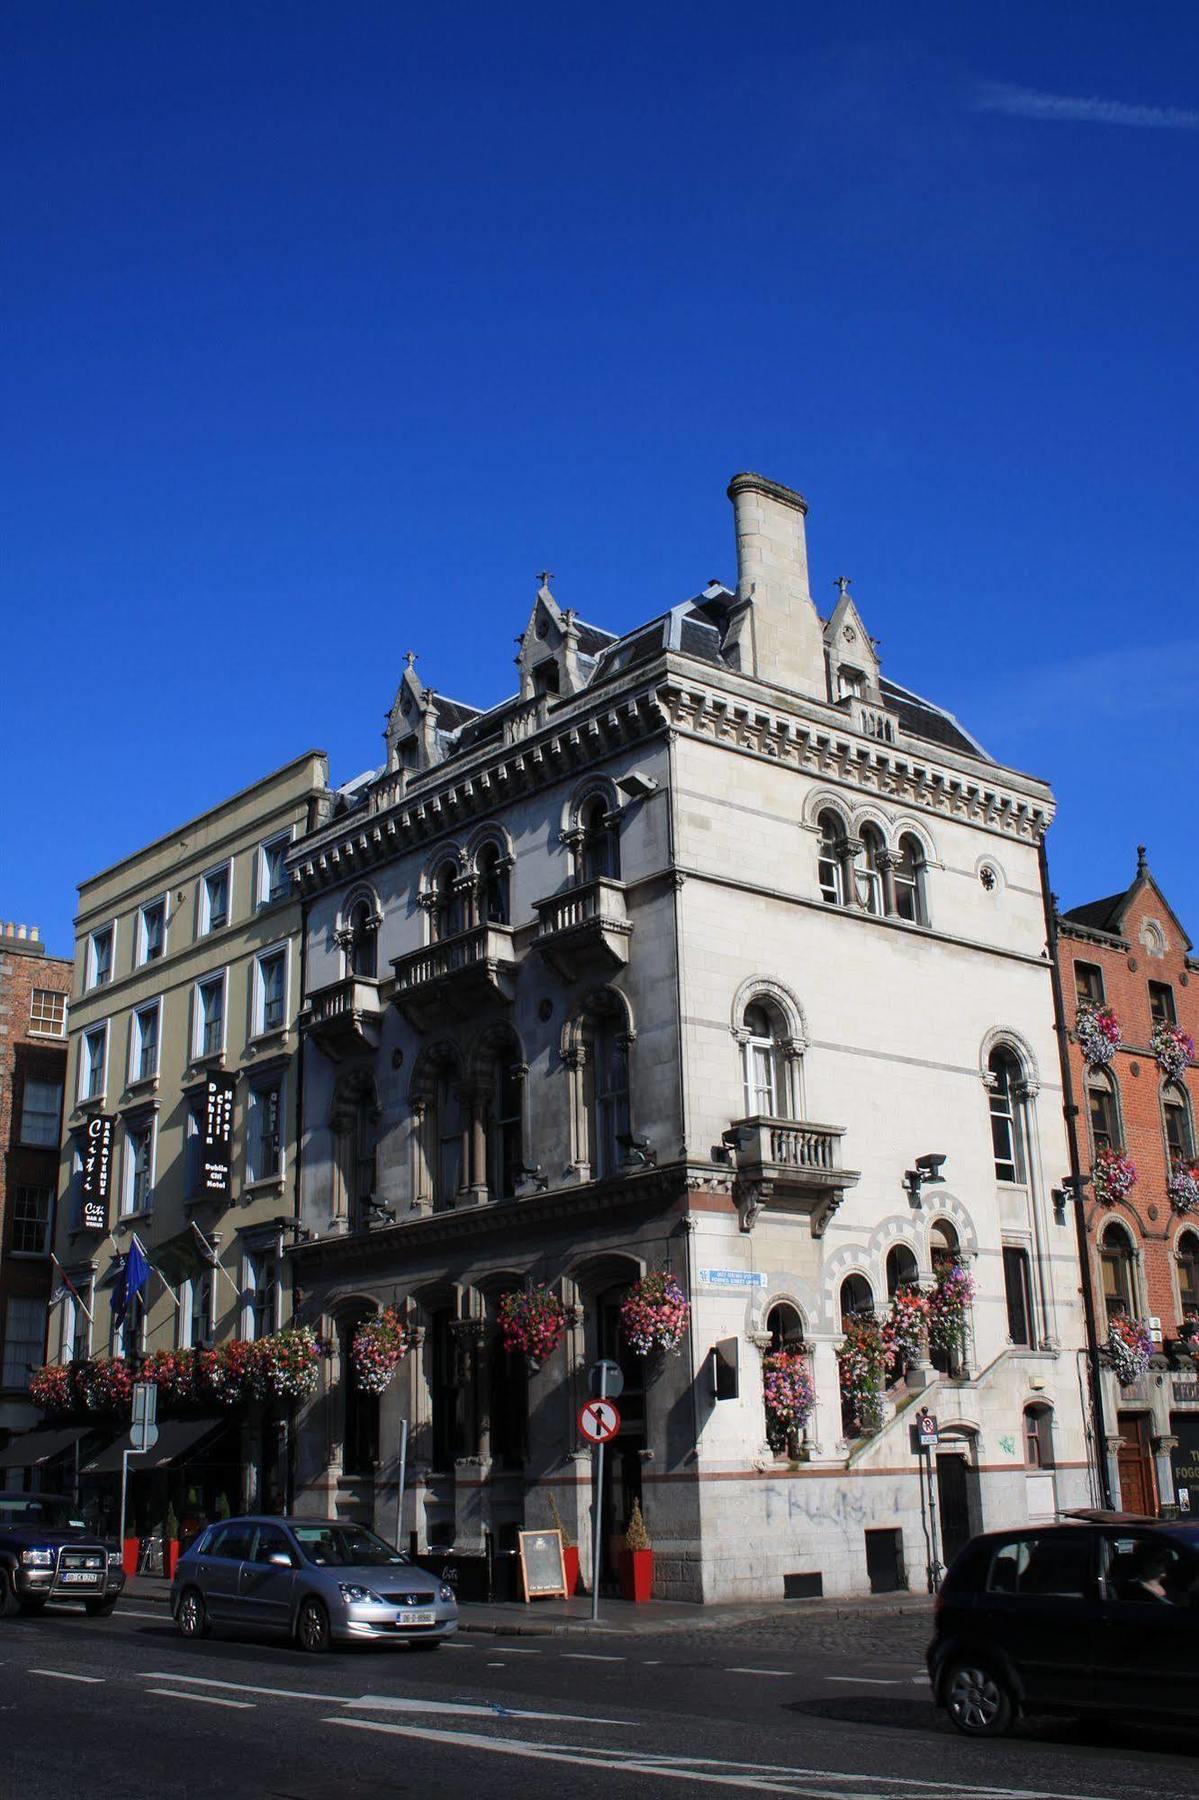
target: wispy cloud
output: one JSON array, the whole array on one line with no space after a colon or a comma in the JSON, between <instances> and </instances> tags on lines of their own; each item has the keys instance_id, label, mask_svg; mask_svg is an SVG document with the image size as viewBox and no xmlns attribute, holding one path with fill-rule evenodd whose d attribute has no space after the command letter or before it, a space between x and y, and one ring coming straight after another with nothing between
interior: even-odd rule
<instances>
[{"instance_id":1,"label":"wispy cloud","mask_svg":"<svg viewBox=\"0 0 1199 1800\"><path fill-rule=\"evenodd\" d=\"M1144 129L1199 130L1199 111L1173 107L1131 104L1095 96L1077 97L1054 94L1004 83L984 83L975 90L975 104L982 110L1042 121L1111 125Z\"/></svg>"},{"instance_id":2,"label":"wispy cloud","mask_svg":"<svg viewBox=\"0 0 1199 1800\"><path fill-rule=\"evenodd\" d=\"M1050 739L1062 733L1076 734L1083 719L1093 731L1145 729L1155 720L1163 723L1191 717L1199 700L1199 639L1179 638L1158 643L1094 652L1070 660L1040 664L979 681L972 692L957 695L959 714L993 751L991 738Z\"/></svg>"}]
</instances>

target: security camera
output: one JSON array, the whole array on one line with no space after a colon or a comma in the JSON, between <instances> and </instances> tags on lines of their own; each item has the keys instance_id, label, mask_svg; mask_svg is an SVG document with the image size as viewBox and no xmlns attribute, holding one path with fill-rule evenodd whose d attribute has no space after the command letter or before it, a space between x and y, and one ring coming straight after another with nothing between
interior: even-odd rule
<instances>
[{"instance_id":1,"label":"security camera","mask_svg":"<svg viewBox=\"0 0 1199 1800\"><path fill-rule=\"evenodd\" d=\"M939 1172L948 1157L944 1154L926 1154L915 1159L915 1166L922 1174L925 1183L944 1181Z\"/></svg>"},{"instance_id":2,"label":"security camera","mask_svg":"<svg viewBox=\"0 0 1199 1800\"><path fill-rule=\"evenodd\" d=\"M628 800L641 800L647 798L658 789L659 784L657 780L641 771L633 771L616 779L616 786Z\"/></svg>"},{"instance_id":3,"label":"security camera","mask_svg":"<svg viewBox=\"0 0 1199 1800\"><path fill-rule=\"evenodd\" d=\"M617 1134L617 1142L623 1149L643 1151L649 1148L650 1140L646 1136L627 1133Z\"/></svg>"}]
</instances>

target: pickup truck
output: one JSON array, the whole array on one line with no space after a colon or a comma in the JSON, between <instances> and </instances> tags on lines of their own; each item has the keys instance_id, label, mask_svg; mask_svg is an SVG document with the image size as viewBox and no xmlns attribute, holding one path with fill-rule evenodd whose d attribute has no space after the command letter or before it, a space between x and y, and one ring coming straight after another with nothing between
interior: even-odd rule
<instances>
[{"instance_id":1,"label":"pickup truck","mask_svg":"<svg viewBox=\"0 0 1199 1800\"><path fill-rule=\"evenodd\" d=\"M81 1600L90 1616L109 1616L126 1582L119 1548L90 1531L71 1500L43 1493L0 1492L0 1617L40 1613L48 1601Z\"/></svg>"}]
</instances>

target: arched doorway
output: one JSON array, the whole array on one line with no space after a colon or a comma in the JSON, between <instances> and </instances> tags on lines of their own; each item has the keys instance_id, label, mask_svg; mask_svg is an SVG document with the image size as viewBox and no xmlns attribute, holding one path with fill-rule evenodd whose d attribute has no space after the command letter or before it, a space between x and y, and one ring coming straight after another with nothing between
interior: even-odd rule
<instances>
[{"instance_id":1,"label":"arched doorway","mask_svg":"<svg viewBox=\"0 0 1199 1800\"><path fill-rule=\"evenodd\" d=\"M373 1477L379 1457L379 1396L362 1388L354 1368L351 1351L354 1334L360 1324L372 1314L369 1309L363 1308L341 1318L338 1325L343 1410L342 1425L342 1468L346 1476Z\"/></svg>"}]
</instances>

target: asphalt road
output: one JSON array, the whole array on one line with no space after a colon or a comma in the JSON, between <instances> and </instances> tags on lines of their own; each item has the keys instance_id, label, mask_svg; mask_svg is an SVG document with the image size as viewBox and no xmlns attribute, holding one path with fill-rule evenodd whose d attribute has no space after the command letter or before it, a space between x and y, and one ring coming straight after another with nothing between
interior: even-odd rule
<instances>
[{"instance_id":1,"label":"asphalt road","mask_svg":"<svg viewBox=\"0 0 1199 1800\"><path fill-rule=\"evenodd\" d=\"M1011 1739L977 1744L960 1738L931 1705L919 1658L927 1628L919 1618L841 1627L813 1616L760 1629L534 1638L463 1636L434 1654L371 1646L314 1658L273 1642L220 1637L186 1645L159 1607L130 1603L105 1622L66 1607L0 1624L0 1795L30 1800L76 1793L133 1800L215 1795L232 1800L379 1800L380 1795L528 1800L528 1794L602 1800L618 1782L621 1796L713 1795L731 1791L844 1800L1192 1800L1199 1785L1199 1737L1163 1739L1150 1730L1030 1721Z\"/></svg>"}]
</instances>

